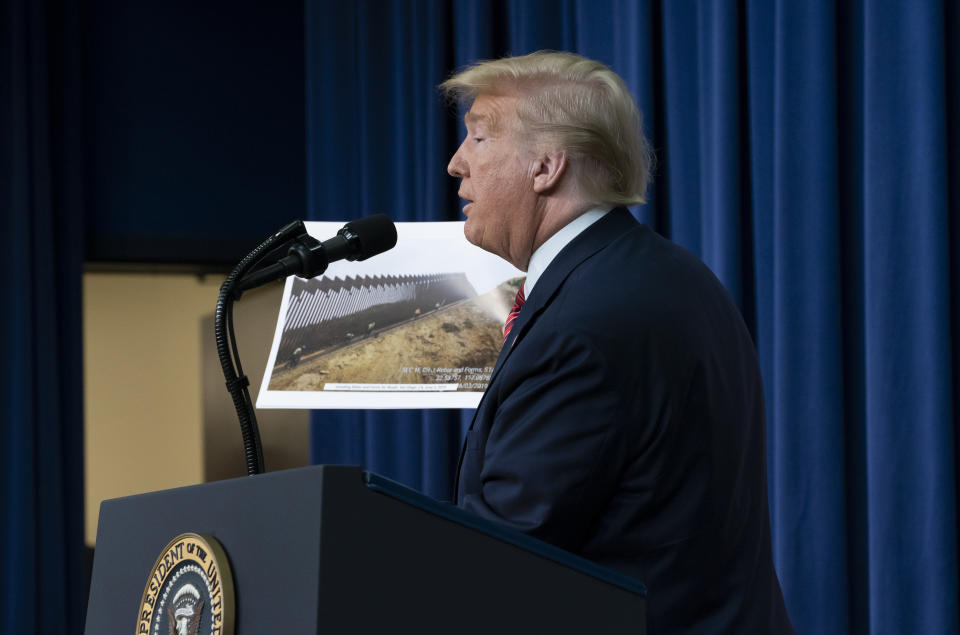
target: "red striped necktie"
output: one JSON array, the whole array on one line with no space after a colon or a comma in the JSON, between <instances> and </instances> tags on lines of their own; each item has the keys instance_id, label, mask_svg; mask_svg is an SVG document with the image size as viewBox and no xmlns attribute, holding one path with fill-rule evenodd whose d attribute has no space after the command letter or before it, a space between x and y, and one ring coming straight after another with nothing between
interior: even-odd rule
<instances>
[{"instance_id":1,"label":"red striped necktie","mask_svg":"<svg viewBox=\"0 0 960 635\"><path fill-rule=\"evenodd\" d=\"M515 302L507 318L503 328L504 338L504 343L506 343L507 338L512 329L513 325L517 318L525 302L524 285L522 284L519 289L516 296Z\"/></svg>"}]
</instances>

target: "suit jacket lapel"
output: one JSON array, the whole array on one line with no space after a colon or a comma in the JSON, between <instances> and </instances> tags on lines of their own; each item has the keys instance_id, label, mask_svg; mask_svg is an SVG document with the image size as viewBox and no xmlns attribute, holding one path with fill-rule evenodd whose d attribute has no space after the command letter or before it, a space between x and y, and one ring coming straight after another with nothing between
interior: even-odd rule
<instances>
[{"instance_id":1,"label":"suit jacket lapel","mask_svg":"<svg viewBox=\"0 0 960 635\"><path fill-rule=\"evenodd\" d=\"M576 267L617 238L639 224L626 208L616 208L585 230L566 246L548 266L536 284L534 291L528 298L512 328L510 335L499 356L488 385L492 385L498 373L516 346L533 325L540 314L551 302L564 281Z\"/></svg>"},{"instance_id":2,"label":"suit jacket lapel","mask_svg":"<svg viewBox=\"0 0 960 635\"><path fill-rule=\"evenodd\" d=\"M539 315L550 303L565 280L576 267L610 243L639 224L626 208L621 207L613 210L581 233L562 249L555 259L551 262L536 284L535 291L527 300L512 328L511 332L500 353L483 396L474 413L469 429L472 430L478 415L483 409L490 388L518 342L531 327ZM466 444L466 439L461 449L454 486L454 505L458 500L460 473L462 466Z\"/></svg>"}]
</instances>

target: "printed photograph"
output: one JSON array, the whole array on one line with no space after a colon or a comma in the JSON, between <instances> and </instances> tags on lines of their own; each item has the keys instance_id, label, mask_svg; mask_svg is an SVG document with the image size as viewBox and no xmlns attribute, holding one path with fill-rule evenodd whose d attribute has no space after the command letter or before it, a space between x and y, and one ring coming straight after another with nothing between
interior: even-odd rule
<instances>
[{"instance_id":1,"label":"printed photograph","mask_svg":"<svg viewBox=\"0 0 960 635\"><path fill-rule=\"evenodd\" d=\"M479 401L498 357L503 339L503 325L524 274L464 240L461 223L398 223L398 247L361 263L336 263L323 275L310 280L288 278L268 370L269 378L258 400L258 407L469 407ZM319 238L329 229L313 227L308 223L311 234ZM453 264L457 269L442 269ZM461 393L452 399L449 393Z\"/></svg>"}]
</instances>

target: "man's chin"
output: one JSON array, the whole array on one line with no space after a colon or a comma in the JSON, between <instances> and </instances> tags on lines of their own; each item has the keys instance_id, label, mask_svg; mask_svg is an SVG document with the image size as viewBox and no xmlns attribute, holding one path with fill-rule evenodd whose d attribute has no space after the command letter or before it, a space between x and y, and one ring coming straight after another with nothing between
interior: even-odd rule
<instances>
[{"instance_id":1,"label":"man's chin","mask_svg":"<svg viewBox=\"0 0 960 635\"><path fill-rule=\"evenodd\" d=\"M474 245L482 248L480 242L478 233L474 231L469 218L465 222L463 230L464 235L468 242Z\"/></svg>"},{"instance_id":2,"label":"man's chin","mask_svg":"<svg viewBox=\"0 0 960 635\"><path fill-rule=\"evenodd\" d=\"M477 247L502 258L503 256L497 251L491 248L490 244L485 244L483 240L483 231L477 231L473 225L471 225L469 218L464 226L464 235L468 242Z\"/></svg>"}]
</instances>

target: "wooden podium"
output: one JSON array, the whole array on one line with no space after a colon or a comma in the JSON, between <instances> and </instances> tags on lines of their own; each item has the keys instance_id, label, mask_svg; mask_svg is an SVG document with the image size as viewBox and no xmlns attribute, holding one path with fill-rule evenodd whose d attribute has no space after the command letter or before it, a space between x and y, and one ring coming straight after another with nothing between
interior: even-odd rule
<instances>
[{"instance_id":1,"label":"wooden podium","mask_svg":"<svg viewBox=\"0 0 960 635\"><path fill-rule=\"evenodd\" d=\"M642 583L547 544L436 501L386 479L352 466L314 466L104 501L101 507L86 626L86 634L136 634L143 592L155 562L171 539L188 532L213 536L227 554L235 591L235 632L239 635L348 633L645 633L645 591ZM201 624L199 633L210 633L210 626Z\"/></svg>"}]
</instances>

